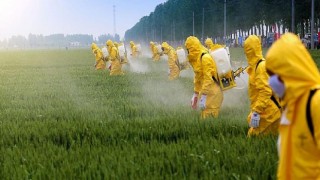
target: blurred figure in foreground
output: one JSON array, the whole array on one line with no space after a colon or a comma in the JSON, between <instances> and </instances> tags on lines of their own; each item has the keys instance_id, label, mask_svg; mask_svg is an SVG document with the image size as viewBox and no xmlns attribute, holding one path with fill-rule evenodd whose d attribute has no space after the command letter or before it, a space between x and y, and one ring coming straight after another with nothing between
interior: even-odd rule
<instances>
[{"instance_id":1,"label":"blurred figure in foreground","mask_svg":"<svg viewBox=\"0 0 320 180\"><path fill-rule=\"evenodd\" d=\"M269 48L266 57L266 68L270 76L269 83L276 95L282 99L282 103L285 107L280 121L278 145L279 159L277 174L277 179L320 179L320 91L320 76L319 71L316 65L308 51L297 36L291 33L286 33Z\"/></svg>"},{"instance_id":2,"label":"blurred figure in foreground","mask_svg":"<svg viewBox=\"0 0 320 180\"><path fill-rule=\"evenodd\" d=\"M201 110L201 116L203 119L207 118L211 116L218 117L218 116L223 99L223 94L222 90L219 85L218 80L218 76L217 67L213 59L208 52L202 45L198 38L193 36L191 36L186 39L185 46L187 48L188 54L189 63L193 68L195 76L194 77L194 93L191 101L191 105L193 109L197 108L198 97L200 96L200 101L199 105Z\"/></svg>"},{"instance_id":3,"label":"blurred figure in foreground","mask_svg":"<svg viewBox=\"0 0 320 180\"><path fill-rule=\"evenodd\" d=\"M119 55L117 48L116 48L111 40L108 40L106 43L109 54L109 59L111 62L110 73L111 77L113 75L123 75L124 73L122 71L122 66L120 62Z\"/></svg>"},{"instance_id":4,"label":"blurred figure in foreground","mask_svg":"<svg viewBox=\"0 0 320 180\"><path fill-rule=\"evenodd\" d=\"M96 59L94 66L96 70L105 69L106 69L106 65L104 61L104 57L102 52L98 46L94 43L93 42L91 46L92 50L92 51L95 56L95 61Z\"/></svg>"},{"instance_id":5,"label":"blurred figure in foreground","mask_svg":"<svg viewBox=\"0 0 320 180\"><path fill-rule=\"evenodd\" d=\"M178 78L180 74L179 64L177 54L174 48L170 46L167 42L163 42L162 45L162 47L163 53L167 55L168 57L168 72L169 80L173 80Z\"/></svg>"},{"instance_id":6,"label":"blurred figure in foreground","mask_svg":"<svg viewBox=\"0 0 320 180\"><path fill-rule=\"evenodd\" d=\"M248 136L255 135L278 134L278 127L281 114L281 108L279 100L273 93L268 83L269 76L268 75L265 68L265 60L263 57L262 52L261 43L259 39L256 35L251 35L244 41L244 50L248 63L247 72L249 76L248 90L250 102L250 113L247 118L250 128L248 132Z\"/></svg>"}]
</instances>

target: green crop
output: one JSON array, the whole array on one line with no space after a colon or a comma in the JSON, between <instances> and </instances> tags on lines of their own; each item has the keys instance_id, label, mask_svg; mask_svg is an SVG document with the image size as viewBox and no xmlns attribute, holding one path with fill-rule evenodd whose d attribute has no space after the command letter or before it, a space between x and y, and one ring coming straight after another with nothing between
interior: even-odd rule
<instances>
[{"instance_id":1,"label":"green crop","mask_svg":"<svg viewBox=\"0 0 320 180\"><path fill-rule=\"evenodd\" d=\"M223 106L219 118L202 121L198 112L191 109L189 104L193 92L192 69L186 70L177 81L170 82L167 77L167 62L163 60L156 63L146 57L136 60L129 66L123 68L127 70L125 76L110 77L108 70L98 71L93 69L94 58L89 48L79 50L48 50L0 51L0 179L275 179L277 164L276 136L247 138L247 116L250 110L246 84L241 88L226 92ZM243 49L231 49L231 55L236 61L235 66L246 65ZM144 67L140 73L132 69L135 65ZM314 52L319 63L318 52Z\"/></svg>"}]
</instances>

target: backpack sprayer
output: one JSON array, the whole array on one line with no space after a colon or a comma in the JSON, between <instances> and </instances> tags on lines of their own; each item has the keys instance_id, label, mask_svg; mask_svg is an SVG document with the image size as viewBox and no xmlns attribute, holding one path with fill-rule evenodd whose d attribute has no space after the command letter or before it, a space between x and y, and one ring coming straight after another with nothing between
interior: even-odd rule
<instances>
[{"instance_id":1,"label":"backpack sprayer","mask_svg":"<svg viewBox=\"0 0 320 180\"><path fill-rule=\"evenodd\" d=\"M177 63L179 64L177 64L180 70L184 70L189 68L190 66L188 62L188 58L187 58L185 50L181 47L178 47L176 51L177 55Z\"/></svg>"},{"instance_id":2,"label":"backpack sprayer","mask_svg":"<svg viewBox=\"0 0 320 180\"><path fill-rule=\"evenodd\" d=\"M122 64L127 63L127 55L126 57L127 54L126 49L124 43L120 43L122 44L118 46L119 59Z\"/></svg>"},{"instance_id":3,"label":"backpack sprayer","mask_svg":"<svg viewBox=\"0 0 320 180\"><path fill-rule=\"evenodd\" d=\"M109 54L107 48L108 47L103 47L102 49L103 57L105 62L108 61Z\"/></svg>"},{"instance_id":4,"label":"backpack sprayer","mask_svg":"<svg viewBox=\"0 0 320 180\"><path fill-rule=\"evenodd\" d=\"M237 70L233 71L231 67L230 60L230 55L228 47L224 47L226 48L220 48L213 51L210 51L210 54L214 60L217 66L218 74L218 80L217 80L222 90L226 90L236 87L235 79L236 77L240 77L241 76L239 75L245 71L247 67L239 67Z\"/></svg>"}]
</instances>

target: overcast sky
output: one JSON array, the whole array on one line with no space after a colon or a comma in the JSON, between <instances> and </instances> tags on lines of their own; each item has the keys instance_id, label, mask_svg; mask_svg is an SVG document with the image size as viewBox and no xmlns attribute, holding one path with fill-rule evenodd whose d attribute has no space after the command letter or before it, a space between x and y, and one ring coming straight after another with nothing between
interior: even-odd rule
<instances>
[{"instance_id":1,"label":"overcast sky","mask_svg":"<svg viewBox=\"0 0 320 180\"><path fill-rule=\"evenodd\" d=\"M123 38L125 31L133 26L144 16L148 15L153 12L156 6L167 1L165 0L0 0L0 40L11 37L13 35L22 35L27 37L29 33L46 35L58 33L69 34L90 34L96 37L102 34L114 34L113 19L113 5L115 5L116 23L116 32Z\"/></svg>"}]
</instances>

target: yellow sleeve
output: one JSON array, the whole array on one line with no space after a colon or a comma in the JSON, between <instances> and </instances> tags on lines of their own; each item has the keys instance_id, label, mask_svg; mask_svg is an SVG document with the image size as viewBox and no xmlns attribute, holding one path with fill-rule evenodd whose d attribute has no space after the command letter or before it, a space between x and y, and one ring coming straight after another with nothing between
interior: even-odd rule
<instances>
[{"instance_id":1,"label":"yellow sleeve","mask_svg":"<svg viewBox=\"0 0 320 180\"><path fill-rule=\"evenodd\" d=\"M267 106L268 100L269 102L272 95L272 91L269 85L268 84L268 78L269 78L266 72L265 65L265 61L262 61L259 65L255 71L255 81L256 91L258 92L254 92L252 93L257 93L257 100L256 100L252 110L258 113L260 113L264 111L264 110Z\"/></svg>"},{"instance_id":2,"label":"yellow sleeve","mask_svg":"<svg viewBox=\"0 0 320 180\"><path fill-rule=\"evenodd\" d=\"M201 92L204 94L208 94L210 86L211 88L214 82L212 78L212 74L216 74L217 71L214 63L210 55L209 54L205 54L202 58L202 65L203 77Z\"/></svg>"},{"instance_id":3,"label":"yellow sleeve","mask_svg":"<svg viewBox=\"0 0 320 180\"><path fill-rule=\"evenodd\" d=\"M310 106L311 112L311 116L314 128L314 136L317 144L317 148L320 149L320 115L319 111L320 107L320 90L318 90L314 95L312 98L311 103L311 108Z\"/></svg>"}]
</instances>

